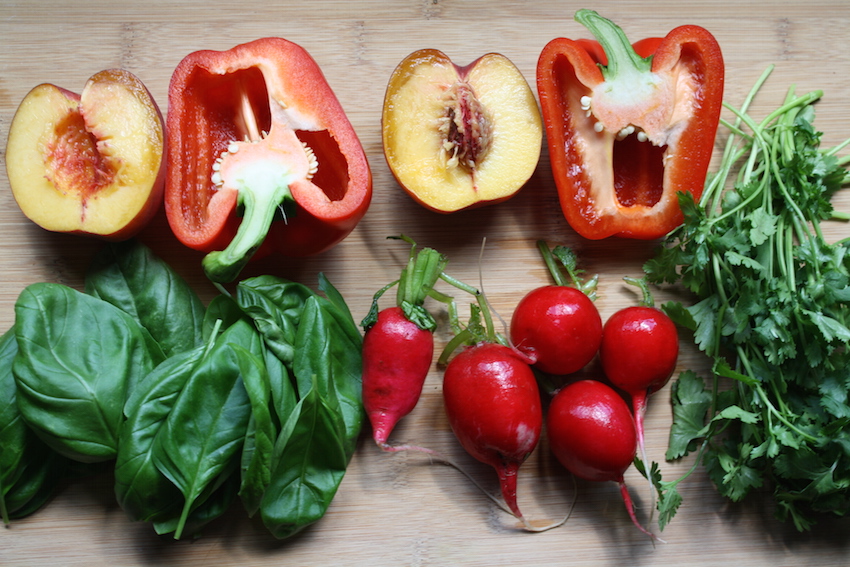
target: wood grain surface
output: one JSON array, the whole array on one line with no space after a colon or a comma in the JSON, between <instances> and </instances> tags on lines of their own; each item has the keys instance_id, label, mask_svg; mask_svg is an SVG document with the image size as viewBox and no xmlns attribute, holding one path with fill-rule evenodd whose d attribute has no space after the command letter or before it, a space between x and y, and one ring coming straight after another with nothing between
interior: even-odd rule
<instances>
[{"instance_id":1,"label":"wood grain surface","mask_svg":"<svg viewBox=\"0 0 850 567\"><path fill-rule=\"evenodd\" d=\"M722 46L727 66L726 100L737 106L769 63L777 67L751 111L756 117L777 106L792 83L800 91L824 89L816 123L830 146L850 135L850 52L847 48L850 6L846 1L702 1L672 3L653 0L588 3L436 0L329 2L120 1L0 0L0 145L3 149L16 107L31 88L46 81L78 92L91 74L110 67L124 67L143 79L165 113L170 73L185 55L199 49L224 49L263 36L282 36L302 45L315 57L342 103L367 152L374 176L374 199L367 216L346 241L322 256L303 260L269 259L255 265L244 275L271 273L315 286L317 273L323 270L345 296L358 321L366 313L373 292L396 277L408 249L385 238L402 232L449 255L449 273L469 282L481 280L496 311L507 321L516 303L528 290L550 281L533 243L538 239L573 246L587 272L600 274L599 308L603 318L638 299L622 282L623 275L638 275L656 243L613 240L590 242L578 238L561 216L545 150L533 178L516 198L502 204L447 216L425 211L404 194L392 179L381 151L380 115L387 78L402 58L418 48L437 47L462 65L491 50L509 56L533 86L537 56L550 38L589 36L571 17L578 7L593 8L621 25L632 39L662 35L679 24L692 23L711 29ZM545 439L520 472L519 501L526 515L539 523L563 517L577 493L577 503L566 526L540 534L524 533L457 471L415 454L383 454L365 437L326 517L293 539L277 542L237 505L193 542L157 537L149 525L129 522L114 500L110 473L71 482L41 511L0 530L0 565L134 566L139 565L362 565L366 566L639 565L739 566L844 565L850 556L849 521L824 520L810 533L800 534L772 519L770 504L757 496L737 505L721 500L700 468L681 488L685 502L656 547L631 525L614 484L575 483L548 453ZM80 287L86 265L101 244L93 240L44 232L19 213L4 173L0 175L0 329L13 324L13 305L20 291L31 282L50 281ZM394 440L428 446L454 457L488 490L497 491L495 473L465 455L451 433L441 405L441 372L434 364L418 407L395 431ZM160 215L142 237L192 284L206 302L217 293L200 272L200 255L180 246ZM692 463L662 463L671 417L668 387L650 400L647 425L649 454L672 479ZM631 470L626 476L645 520L649 493L642 478ZM685 341L678 368L705 369L705 360ZM849 224L829 223L824 228L830 241L850 236ZM836 208L850 212L850 190L836 197ZM675 288L657 291L658 301L678 295Z\"/></svg>"}]
</instances>

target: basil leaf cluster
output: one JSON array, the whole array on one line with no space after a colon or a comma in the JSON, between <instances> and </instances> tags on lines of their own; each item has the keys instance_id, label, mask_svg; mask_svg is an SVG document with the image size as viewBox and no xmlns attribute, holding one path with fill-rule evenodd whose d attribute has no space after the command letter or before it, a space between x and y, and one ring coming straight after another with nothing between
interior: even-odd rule
<instances>
[{"instance_id":1,"label":"basil leaf cluster","mask_svg":"<svg viewBox=\"0 0 850 567\"><path fill-rule=\"evenodd\" d=\"M249 516L258 515L274 537L287 538L320 519L329 507L354 452L364 417L361 395L361 335L341 294L320 274L318 294L300 283L263 275L239 282L233 295L223 291L206 306L179 275L142 243L130 241L107 246L93 261L82 292L60 284L38 283L25 288L15 305L16 324L0 340L0 454L0 512L5 521L31 513L45 503L69 468L114 465L115 499L132 520L150 522L158 534L196 535L207 523L223 514L238 497Z\"/></svg>"}]
</instances>

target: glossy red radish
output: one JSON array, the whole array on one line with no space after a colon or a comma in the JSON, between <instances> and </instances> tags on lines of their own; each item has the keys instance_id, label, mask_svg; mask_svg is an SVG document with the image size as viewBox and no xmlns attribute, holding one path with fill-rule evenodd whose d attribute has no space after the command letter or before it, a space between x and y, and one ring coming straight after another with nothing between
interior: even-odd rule
<instances>
[{"instance_id":1,"label":"glossy red radish","mask_svg":"<svg viewBox=\"0 0 850 567\"><path fill-rule=\"evenodd\" d=\"M665 386L674 372L679 352L679 342L676 326L664 312L654 306L654 301L646 280L626 277L626 281L641 288L642 296L640 303L617 311L607 320L604 326L600 351L600 359L604 373L612 384L627 393L631 398L636 427L638 448L646 470L650 469L645 447L644 424L648 396Z\"/></svg>"},{"instance_id":2,"label":"glossy red radish","mask_svg":"<svg viewBox=\"0 0 850 567\"><path fill-rule=\"evenodd\" d=\"M418 401L433 358L434 347L433 332L436 327L435 318L422 306L429 295L441 295L434 291L433 286L443 274L447 259L434 249L424 248L417 253L415 243L407 237L399 237L411 244L409 259L398 280L387 285L375 294L370 311L360 324L364 327L362 388L364 407L373 429L373 438L378 446L386 450L397 450L408 446L395 448L388 444L389 436L398 422L413 410ZM395 305L379 312L378 301L385 292L396 284L398 286Z\"/></svg>"},{"instance_id":3,"label":"glossy red radish","mask_svg":"<svg viewBox=\"0 0 850 567\"><path fill-rule=\"evenodd\" d=\"M630 518L641 531L652 537L656 537L639 523L636 517L633 503L624 479L624 473L632 463L636 454L637 442L634 420L628 405L613 388L597 380L585 379L570 384L559 391L553 398L548 410L546 424L550 448L557 459L575 476L590 481L612 481L617 483Z\"/></svg>"},{"instance_id":4,"label":"glossy red radish","mask_svg":"<svg viewBox=\"0 0 850 567\"><path fill-rule=\"evenodd\" d=\"M496 332L491 309L482 287L471 307L470 322L464 327L454 320L455 336L447 343L437 363L444 366L443 395L446 413L452 430L462 446L472 457L493 467L497 473L504 503L499 505L520 520L527 531L545 531L563 524L568 517L541 527L534 527L522 514L517 501L517 477L519 469L538 445L543 423L542 406L539 387L527 356L511 346L502 334ZM451 355L462 345L463 349L450 360Z\"/></svg>"},{"instance_id":5,"label":"glossy red radish","mask_svg":"<svg viewBox=\"0 0 850 567\"><path fill-rule=\"evenodd\" d=\"M495 468L499 478L502 495L507 505L517 518L523 518L517 503L517 472L538 444L542 428L543 418L539 391L534 374L522 355L509 347L491 342L480 342L466 347L451 360L445 370L443 384L445 408L452 430L466 451L476 459Z\"/></svg>"},{"instance_id":6,"label":"glossy red radish","mask_svg":"<svg viewBox=\"0 0 850 567\"><path fill-rule=\"evenodd\" d=\"M380 311L374 325L365 333L363 345L363 394L364 406L373 430L373 439L381 448L388 448L388 437L400 419L409 414L417 404L433 358L434 344L432 331L420 327L406 317L401 307L394 306Z\"/></svg>"},{"instance_id":7,"label":"glossy red radish","mask_svg":"<svg viewBox=\"0 0 850 567\"><path fill-rule=\"evenodd\" d=\"M532 360L535 368L549 374L564 375L578 371L589 363L597 353L601 342L602 330L602 320L593 300L595 296L596 277L584 282L580 280L575 254L568 247L556 246L552 251L544 241L538 241L537 245L556 284L543 286L531 291L522 298L515 308L511 321L510 332L512 344Z\"/></svg>"}]
</instances>

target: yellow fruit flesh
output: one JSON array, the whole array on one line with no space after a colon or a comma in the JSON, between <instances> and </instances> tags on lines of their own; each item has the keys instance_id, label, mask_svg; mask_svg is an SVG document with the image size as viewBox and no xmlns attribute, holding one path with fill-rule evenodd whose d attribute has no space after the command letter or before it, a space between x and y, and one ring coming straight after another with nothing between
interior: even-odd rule
<instances>
[{"instance_id":1,"label":"yellow fruit flesh","mask_svg":"<svg viewBox=\"0 0 850 567\"><path fill-rule=\"evenodd\" d=\"M87 83L80 100L63 89L47 84L36 87L23 100L13 120L9 135L6 154L7 171L14 197L25 216L45 229L58 232L77 232L108 236L120 231L134 221L146 207L161 167L164 141L160 118L142 86L115 72L106 71L95 76Z\"/></svg>"},{"instance_id":2,"label":"yellow fruit flesh","mask_svg":"<svg viewBox=\"0 0 850 567\"><path fill-rule=\"evenodd\" d=\"M91 132L97 137L99 150L102 156L113 164L115 171L113 182L106 186L86 201L85 231L99 234L108 234L132 221L146 204L161 164L164 147L163 132L155 109L145 102L146 95L138 90L138 85L132 85L119 81L90 82L91 89L83 94L83 110L87 123L91 123Z\"/></svg>"},{"instance_id":3,"label":"yellow fruit flesh","mask_svg":"<svg viewBox=\"0 0 850 567\"><path fill-rule=\"evenodd\" d=\"M491 54L478 61L465 79L492 122L489 147L474 169L448 166L442 148L444 140L439 128L440 121L446 114L445 92L459 79L457 68L445 57L420 58L407 68L404 79L390 86L385 106L383 130L385 151L389 165L402 186L426 207L445 212L453 212L484 202L503 199L515 193L530 177L538 163L542 141L542 124L536 101L526 81L515 67L503 57Z\"/></svg>"},{"instance_id":4,"label":"yellow fruit flesh","mask_svg":"<svg viewBox=\"0 0 850 567\"><path fill-rule=\"evenodd\" d=\"M56 127L69 122L68 115L77 112L78 102L65 96L59 89L50 85L41 85L30 92L19 107L11 126L6 151L7 172L14 196L23 213L37 224L51 230L64 231L73 230L79 227L82 214L82 200L69 198L66 192L54 186L55 175L51 175L46 164L56 137ZM66 174L58 177L65 179L70 176Z\"/></svg>"}]
</instances>

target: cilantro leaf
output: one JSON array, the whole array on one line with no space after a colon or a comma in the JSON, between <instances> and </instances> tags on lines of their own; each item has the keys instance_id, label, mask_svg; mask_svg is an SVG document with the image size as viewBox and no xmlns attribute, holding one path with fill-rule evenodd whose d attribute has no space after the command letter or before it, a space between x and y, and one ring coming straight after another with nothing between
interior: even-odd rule
<instances>
[{"instance_id":1,"label":"cilantro leaf","mask_svg":"<svg viewBox=\"0 0 850 567\"><path fill-rule=\"evenodd\" d=\"M744 410L736 405L732 405L723 409L714 419L739 420L745 423L752 424L757 423L761 420L759 414Z\"/></svg>"},{"instance_id":2,"label":"cilantro leaf","mask_svg":"<svg viewBox=\"0 0 850 567\"><path fill-rule=\"evenodd\" d=\"M758 246L766 242L768 238L776 234L778 221L777 217L763 208L759 208L752 212L747 219L751 227L749 233L749 237L753 245Z\"/></svg>"},{"instance_id":3,"label":"cilantro leaf","mask_svg":"<svg viewBox=\"0 0 850 567\"><path fill-rule=\"evenodd\" d=\"M684 371L672 385L673 419L666 456L667 460L674 460L686 455L695 449L694 441L706 435L709 426L705 425L706 414L711 403L711 393L706 390L703 380L692 371Z\"/></svg>"}]
</instances>

